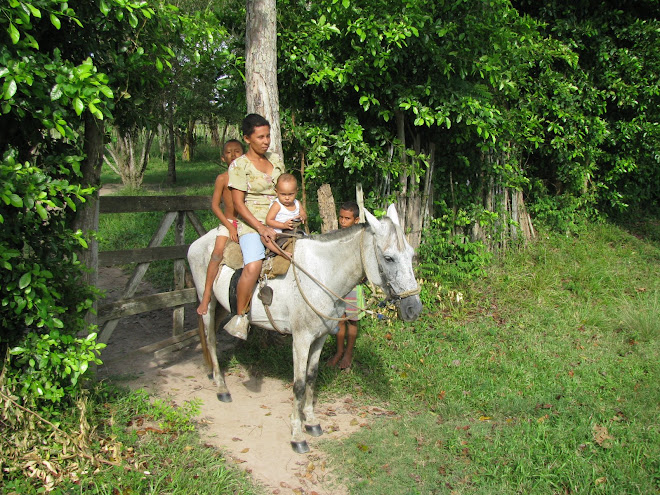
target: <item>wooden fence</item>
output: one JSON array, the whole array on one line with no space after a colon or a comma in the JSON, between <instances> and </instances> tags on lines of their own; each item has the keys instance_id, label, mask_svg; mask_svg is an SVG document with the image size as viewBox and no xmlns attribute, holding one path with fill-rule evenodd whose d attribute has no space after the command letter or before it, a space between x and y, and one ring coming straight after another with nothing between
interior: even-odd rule
<instances>
[{"instance_id":1,"label":"wooden fence","mask_svg":"<svg viewBox=\"0 0 660 495\"><path fill-rule=\"evenodd\" d=\"M197 302L196 289L185 287L185 259L189 245L185 244L185 230L187 218L199 236L205 235L206 231L194 210L208 210L210 206L210 198L206 196L104 196L100 198L99 214L117 213L164 212L160 224L146 248L99 252L98 266L123 265L133 263L137 264L119 300L111 303L99 305L97 313L97 323L100 329L98 341L107 343L121 318L149 311L166 308L173 308L173 320L172 335L169 344L174 345L197 334L197 329L184 333L184 304ZM174 259L174 290L157 294L135 297L135 293L152 261ZM160 246L171 226L174 226L174 246Z\"/></svg>"}]
</instances>

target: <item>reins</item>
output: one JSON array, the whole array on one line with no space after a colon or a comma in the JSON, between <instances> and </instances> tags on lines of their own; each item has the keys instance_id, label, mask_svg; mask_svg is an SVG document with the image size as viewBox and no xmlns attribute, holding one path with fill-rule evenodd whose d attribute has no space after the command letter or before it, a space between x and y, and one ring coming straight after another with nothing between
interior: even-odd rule
<instances>
[{"instance_id":1,"label":"reins","mask_svg":"<svg viewBox=\"0 0 660 495\"><path fill-rule=\"evenodd\" d=\"M294 276L299 292L308 306L321 318L334 321L347 321L348 317L343 317L337 318L320 312L309 300L302 289L299 277L296 269L300 270L314 282L334 297L344 302L348 305L364 313L383 318L384 315L362 307L340 296L333 291L296 262L293 258L293 253L290 257L277 245L280 255L284 256L290 260ZM387 300L398 300L421 293L418 285L416 288L404 292L387 298ZM366 270L364 250L364 239L366 228L361 231L360 244L360 255L362 267ZM281 234L290 237L302 238L299 235L286 233ZM271 324L274 325L272 318L268 315ZM378 263L379 271L382 271Z\"/></svg>"}]
</instances>

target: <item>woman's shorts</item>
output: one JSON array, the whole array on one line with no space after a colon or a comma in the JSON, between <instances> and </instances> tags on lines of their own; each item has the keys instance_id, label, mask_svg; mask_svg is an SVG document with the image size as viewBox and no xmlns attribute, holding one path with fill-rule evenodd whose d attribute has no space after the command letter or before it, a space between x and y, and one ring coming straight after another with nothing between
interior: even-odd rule
<instances>
[{"instance_id":1,"label":"woman's shorts","mask_svg":"<svg viewBox=\"0 0 660 495\"><path fill-rule=\"evenodd\" d=\"M265 258L265 247L261 241L260 235L257 233L246 233L239 238L239 242L243 256L244 266L252 262L262 260Z\"/></svg>"}]
</instances>

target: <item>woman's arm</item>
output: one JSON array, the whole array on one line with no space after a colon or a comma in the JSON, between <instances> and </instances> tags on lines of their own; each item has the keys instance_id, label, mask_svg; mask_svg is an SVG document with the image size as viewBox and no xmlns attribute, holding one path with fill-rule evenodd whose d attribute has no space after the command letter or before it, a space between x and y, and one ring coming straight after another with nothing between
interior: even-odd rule
<instances>
[{"instance_id":1,"label":"woman's arm","mask_svg":"<svg viewBox=\"0 0 660 495\"><path fill-rule=\"evenodd\" d=\"M250 211L245 204L245 191L232 188L231 190L232 194L232 198L236 212L242 217L245 222L253 228L263 237L270 240L276 240L276 232L271 228L265 225L257 219L254 216Z\"/></svg>"}]
</instances>

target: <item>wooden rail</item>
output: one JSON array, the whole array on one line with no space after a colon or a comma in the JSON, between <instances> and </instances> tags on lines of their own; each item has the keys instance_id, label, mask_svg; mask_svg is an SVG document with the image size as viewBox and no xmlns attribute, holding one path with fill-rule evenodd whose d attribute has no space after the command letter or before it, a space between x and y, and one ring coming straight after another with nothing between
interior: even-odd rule
<instances>
[{"instance_id":1,"label":"wooden rail","mask_svg":"<svg viewBox=\"0 0 660 495\"><path fill-rule=\"evenodd\" d=\"M197 296L194 288L185 288L185 259L189 245L185 244L185 227L187 218L199 236L205 235L206 231L194 210L210 210L210 198L206 196L104 196L100 198L99 210L100 214L118 213L164 212L160 224L146 248L99 252L99 266L107 266L138 263L126 285L120 299L112 303L98 305L97 322L102 327L98 340L107 344L121 317L127 316L164 308L173 307L173 337L179 337L183 334L184 304L197 302ZM174 259L174 290L146 296L135 297L135 293L152 261ZM175 246L160 246L172 224L174 226Z\"/></svg>"}]
</instances>

